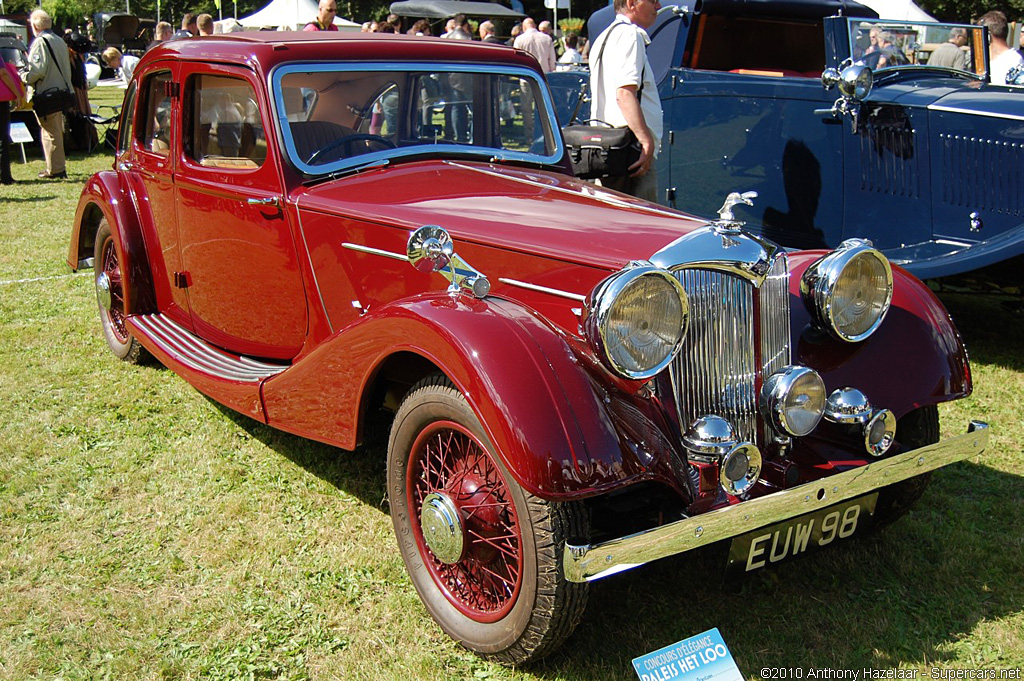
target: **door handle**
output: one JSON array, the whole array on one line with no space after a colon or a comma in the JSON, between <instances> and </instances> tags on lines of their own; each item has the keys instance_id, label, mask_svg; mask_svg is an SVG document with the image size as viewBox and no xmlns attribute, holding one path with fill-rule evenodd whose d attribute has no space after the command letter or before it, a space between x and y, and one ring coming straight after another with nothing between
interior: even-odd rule
<instances>
[{"instance_id":1,"label":"door handle","mask_svg":"<svg viewBox=\"0 0 1024 681\"><path fill-rule=\"evenodd\" d=\"M247 199L247 204L251 206L273 206L279 208L280 206L280 199L277 197L271 197L259 199L253 198Z\"/></svg>"}]
</instances>

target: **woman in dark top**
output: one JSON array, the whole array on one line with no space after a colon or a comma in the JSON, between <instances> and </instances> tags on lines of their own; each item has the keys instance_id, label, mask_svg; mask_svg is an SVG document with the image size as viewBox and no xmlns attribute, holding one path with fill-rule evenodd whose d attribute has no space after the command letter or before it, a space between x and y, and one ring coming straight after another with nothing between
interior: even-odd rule
<instances>
[{"instance_id":1,"label":"woman in dark top","mask_svg":"<svg viewBox=\"0 0 1024 681\"><path fill-rule=\"evenodd\" d=\"M10 126L11 118L10 114L12 102L15 106L19 105L24 95L24 89L19 79L15 79L8 69L5 60L0 55L0 94L4 95L0 97L0 184L9 185L15 182L12 176L10 163L11 155Z\"/></svg>"}]
</instances>

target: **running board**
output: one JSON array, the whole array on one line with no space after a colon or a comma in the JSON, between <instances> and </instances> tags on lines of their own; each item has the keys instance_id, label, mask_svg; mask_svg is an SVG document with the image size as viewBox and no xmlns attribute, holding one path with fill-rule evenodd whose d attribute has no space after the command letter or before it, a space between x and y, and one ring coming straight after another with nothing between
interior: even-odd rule
<instances>
[{"instance_id":1,"label":"running board","mask_svg":"<svg viewBox=\"0 0 1024 681\"><path fill-rule=\"evenodd\" d=\"M126 321L134 334L144 336L144 345L153 344L171 359L193 370L212 377L229 381L256 384L283 371L288 367L258 361L247 357L229 354L207 343L176 322L161 314L131 315Z\"/></svg>"}]
</instances>

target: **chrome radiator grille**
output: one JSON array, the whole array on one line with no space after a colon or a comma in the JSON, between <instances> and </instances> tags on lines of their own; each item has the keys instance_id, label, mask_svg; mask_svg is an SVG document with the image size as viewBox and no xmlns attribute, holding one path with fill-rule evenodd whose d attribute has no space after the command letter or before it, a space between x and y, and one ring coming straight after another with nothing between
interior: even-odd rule
<instances>
[{"instance_id":1,"label":"chrome radiator grille","mask_svg":"<svg viewBox=\"0 0 1024 681\"><path fill-rule=\"evenodd\" d=\"M762 442L766 434L758 429L758 394L763 378L789 364L791 352L789 317L788 265L785 256L775 258L771 272L758 289L751 281L735 274L705 269L682 269L674 272L689 296L690 308L690 327L681 350L671 369L682 429L701 416L714 414L730 420L742 441Z\"/></svg>"}]
</instances>

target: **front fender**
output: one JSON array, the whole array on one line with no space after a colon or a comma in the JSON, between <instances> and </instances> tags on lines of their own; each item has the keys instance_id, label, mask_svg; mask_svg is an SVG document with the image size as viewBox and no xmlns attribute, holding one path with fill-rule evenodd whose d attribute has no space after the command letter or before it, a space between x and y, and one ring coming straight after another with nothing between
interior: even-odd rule
<instances>
[{"instance_id":1,"label":"front fender","mask_svg":"<svg viewBox=\"0 0 1024 681\"><path fill-rule=\"evenodd\" d=\"M351 449L356 445L361 407L380 367L396 353L412 353L429 361L448 377L465 396L509 470L525 489L545 499L558 499L598 493L643 479L666 478L641 462L619 439L603 391L583 368L563 338L548 324L517 304L492 297L485 300L429 294L387 305L366 315L319 346L294 367L264 383L265 409L271 426Z\"/></svg>"},{"instance_id":2,"label":"front fender","mask_svg":"<svg viewBox=\"0 0 1024 681\"><path fill-rule=\"evenodd\" d=\"M968 356L961 337L948 313L932 291L911 274L897 266L893 266L894 295L887 317L875 333L863 342L849 344L812 328L809 314L799 294L799 280L809 265L825 253L821 251L790 253L793 355L795 363L814 368L822 377L828 392L840 387L849 386L860 389L877 408L887 408L899 417L917 408L968 396L972 390Z\"/></svg>"},{"instance_id":3,"label":"front fender","mask_svg":"<svg viewBox=\"0 0 1024 681\"><path fill-rule=\"evenodd\" d=\"M111 170L95 174L88 180L81 193L72 227L67 262L73 272L87 267L87 259L92 258L95 239L100 222L104 217L110 226L118 252L119 261L125 280L125 313L132 314L156 311L156 306L152 278L139 219L131 196L121 187L117 174Z\"/></svg>"}]
</instances>

